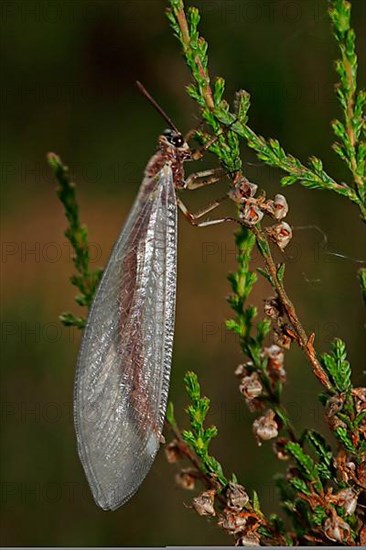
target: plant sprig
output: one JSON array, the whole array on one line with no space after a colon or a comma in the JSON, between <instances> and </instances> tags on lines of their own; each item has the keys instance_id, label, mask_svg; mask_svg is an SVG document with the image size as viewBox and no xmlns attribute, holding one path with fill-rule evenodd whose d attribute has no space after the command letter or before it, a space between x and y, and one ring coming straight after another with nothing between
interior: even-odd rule
<instances>
[{"instance_id":1,"label":"plant sprig","mask_svg":"<svg viewBox=\"0 0 366 550\"><path fill-rule=\"evenodd\" d=\"M189 445L199 458L205 473L211 475L224 487L227 485L228 481L223 472L221 464L213 457L209 453L209 446L213 438L216 437L218 432L216 426L210 426L206 428L204 424L210 405L210 400L206 397L202 397L198 378L196 374L190 371L185 374L184 380L186 391L192 403L187 407L186 411L189 417L191 429L183 432L183 439Z\"/></svg>"},{"instance_id":2,"label":"plant sprig","mask_svg":"<svg viewBox=\"0 0 366 550\"><path fill-rule=\"evenodd\" d=\"M366 91L358 90L357 82L358 61L355 46L355 33L351 26L351 3L346 0L332 0L329 10L329 14L333 25L333 32L341 53L341 58L336 61L335 67L340 80L336 88L336 92L343 114L344 121L336 120L332 123L334 132L339 141L334 144L333 148L346 164L353 176L355 190L361 202L365 207L366 195L366 184L365 180L366 170L366 143L362 136L362 132L365 136L365 121Z\"/></svg>"},{"instance_id":3,"label":"plant sprig","mask_svg":"<svg viewBox=\"0 0 366 550\"><path fill-rule=\"evenodd\" d=\"M341 446L340 457L343 450L354 453L358 462L360 458L354 443L358 436L351 436L351 429L359 434L358 426L364 422L364 417L356 412L361 396L353 391L350 379L350 367L346 359L343 342L336 341L330 355L325 354L319 361L314 348L314 334L307 336L284 286L284 264L276 265L273 259L266 232L258 224L247 229L243 228L236 238L238 253L238 268L229 278L233 293L228 300L236 316L226 326L238 334L243 351L252 362L244 366L245 380L251 379L250 373L255 373L267 392L263 398L273 407L260 419L266 428L273 428L273 411L288 429L290 439L280 453L288 453L298 468L281 481L283 501L293 520L297 541L321 543L331 540L354 540L355 534L341 507L335 508L334 504L340 496L334 497L332 491L344 487L344 467L340 458L337 462L331 449L322 436L313 430L307 430L297 439L288 417L280 402L281 387L273 393L266 371L266 361L263 357L262 342L272 326L267 322L259 322L254 333L254 320L257 314L256 307L245 304L256 281L256 275L250 272L251 253L255 242L264 260L264 269L258 269L271 285L290 323L290 331L310 362L314 373L325 389L323 400L325 405L341 392L349 393L343 405L337 412L337 420L331 427ZM208 69L207 42L199 35L198 26L200 18L197 8L185 9L183 0L170 0L169 20L181 44L186 62L191 71L194 83L188 86L187 91L200 107L202 118L216 138L202 132L197 134L203 143L212 142L209 149L217 157L228 174L235 182L242 169L237 137L245 139L248 145L256 151L259 159L286 172L281 181L283 187L298 182L307 188L329 190L349 199L359 207L362 217L366 222L366 207L359 179L355 178L355 184L339 183L324 171L322 161L315 157L310 157L308 166L286 152L278 141L257 135L248 125L249 94L242 90L237 95L233 111L223 97L226 82L219 77L212 81ZM349 165L354 176L359 175L360 169L355 172L355 164L364 158L363 146L356 142L361 134L357 125L357 133L353 127L354 151L346 147ZM363 101L361 92L352 114L350 94L343 103L349 107L345 127L350 140L350 118L355 125ZM332 19L345 5L345 0L333 0ZM333 539L334 524L338 526L341 539ZM363 270L360 275L362 288L366 288ZM313 451L314 459L305 449L306 444ZM332 408L327 405L327 415L331 416ZM192 446L194 437L189 436ZM344 91L346 80L342 79ZM357 91L354 84L353 95Z\"/></svg>"},{"instance_id":4,"label":"plant sprig","mask_svg":"<svg viewBox=\"0 0 366 550\"><path fill-rule=\"evenodd\" d=\"M68 167L63 164L59 156L54 153L49 153L47 156L48 163L52 169L59 184L57 194L64 207L65 215L68 222L68 226L64 233L71 245L74 253L72 259L77 273L71 276L71 283L81 292L75 298L78 305L85 307L89 310L102 274L102 269L91 270L90 265L90 253L88 239L88 234L86 226L81 224L79 216L79 209L76 197L75 185L70 179ZM60 315L61 322L66 326L74 326L81 329L85 328L86 318L77 316L72 313L64 313Z\"/></svg>"},{"instance_id":5,"label":"plant sprig","mask_svg":"<svg viewBox=\"0 0 366 550\"><path fill-rule=\"evenodd\" d=\"M361 91L356 95L357 58L354 49L354 34L349 25L349 3L345 0L333 0L330 11L332 19L335 23L336 37L340 44L344 62L337 64L338 71L347 75L342 78L343 85L338 90L338 95L343 98L347 109L346 128L348 157L356 183L356 190L344 182L339 183L325 172L322 161L314 156L310 156L308 167L293 155L287 154L277 139L265 139L250 128L247 122L247 114L250 104L250 95L245 90L239 91L240 107L235 113L230 112L230 107L223 97L225 82L221 77L216 78L212 86L208 70L207 42L199 35L198 28L200 17L198 10L192 7L188 8L186 16L183 0L170 0L170 9L168 15L174 32L182 46L185 59L194 79L194 84L188 86L188 92L201 108L202 118L218 136L217 142L209 149L216 154L228 172L240 170L242 163L239 157L238 143L234 136L235 132L247 141L248 146L255 150L259 159L271 166L285 171L288 175L281 179L282 186L287 186L298 182L304 186L313 189L331 190L347 198L359 207L363 220L366 221L365 186L364 178L366 147L364 142L357 143L364 123L362 115L366 99L365 93ZM230 128L227 141L218 135L224 125Z\"/></svg>"},{"instance_id":6,"label":"plant sprig","mask_svg":"<svg viewBox=\"0 0 366 550\"><path fill-rule=\"evenodd\" d=\"M190 85L187 90L200 107L202 118L214 132L216 140L209 150L216 155L229 175L239 174L242 164L239 147L238 137L240 130L246 127L247 113L250 105L249 94L242 91L238 93L235 104L235 114L230 113L228 104L223 98L225 85L224 80L220 77L216 79L212 90L208 67L207 42L199 34L198 27L200 16L197 8L192 7L188 8L186 16L183 0L170 0L170 8L166 11L175 34L178 38L182 46L185 59L194 79L194 84ZM280 298L285 300L284 306L291 322L295 323L298 336L298 342L310 361L314 372L322 383L328 385L327 379L319 362L312 344L301 325L294 308L283 288L283 284L278 277L266 235L255 226L253 230L259 250L271 272L275 269L276 276L272 280L275 290L279 292ZM280 154L282 150L278 143L273 142L274 149ZM258 138L262 144L264 138ZM206 140L213 139L210 135Z\"/></svg>"}]
</instances>

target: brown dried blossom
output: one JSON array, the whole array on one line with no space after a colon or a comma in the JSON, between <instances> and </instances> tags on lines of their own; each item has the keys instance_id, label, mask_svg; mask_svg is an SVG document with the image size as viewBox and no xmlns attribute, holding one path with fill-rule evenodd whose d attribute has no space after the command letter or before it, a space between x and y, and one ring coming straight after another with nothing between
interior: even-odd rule
<instances>
[{"instance_id":1,"label":"brown dried blossom","mask_svg":"<svg viewBox=\"0 0 366 550\"><path fill-rule=\"evenodd\" d=\"M290 349L292 341L293 341L291 337L286 334L280 329L281 330L274 330L274 343L276 344L283 349L288 350Z\"/></svg>"},{"instance_id":2,"label":"brown dried blossom","mask_svg":"<svg viewBox=\"0 0 366 550\"><path fill-rule=\"evenodd\" d=\"M226 507L220 517L218 524L225 530L230 534L234 535L244 531L248 518L251 514L247 512L239 512L231 510Z\"/></svg>"},{"instance_id":3,"label":"brown dried blossom","mask_svg":"<svg viewBox=\"0 0 366 550\"><path fill-rule=\"evenodd\" d=\"M326 417L329 419L333 417L339 412L341 411L344 405L345 400L345 396L342 394L338 394L334 396L330 398L329 398L326 404Z\"/></svg>"},{"instance_id":4,"label":"brown dried blossom","mask_svg":"<svg viewBox=\"0 0 366 550\"><path fill-rule=\"evenodd\" d=\"M254 547L260 546L260 535L256 532L249 532L246 534L244 534L239 537L236 544L237 546Z\"/></svg>"},{"instance_id":5,"label":"brown dried blossom","mask_svg":"<svg viewBox=\"0 0 366 550\"><path fill-rule=\"evenodd\" d=\"M272 363L274 365L279 365L277 366L283 365L284 361L284 353L282 349L278 346L274 344L272 345L264 348L263 351L263 355L264 357L268 357L268 363Z\"/></svg>"},{"instance_id":6,"label":"brown dried blossom","mask_svg":"<svg viewBox=\"0 0 366 550\"><path fill-rule=\"evenodd\" d=\"M267 201L266 206L266 211L270 214L277 220L282 220L287 215L288 211L288 204L286 198L281 194L276 194L274 200Z\"/></svg>"},{"instance_id":7,"label":"brown dried blossom","mask_svg":"<svg viewBox=\"0 0 366 550\"><path fill-rule=\"evenodd\" d=\"M276 194L275 196L274 203L274 215L277 220L282 220L287 215L288 211L288 204L286 199L284 195L280 194Z\"/></svg>"},{"instance_id":8,"label":"brown dried blossom","mask_svg":"<svg viewBox=\"0 0 366 550\"><path fill-rule=\"evenodd\" d=\"M335 495L332 495L331 500L335 504L345 509L345 515L351 515L355 512L357 505L358 496L351 488L347 488L342 490Z\"/></svg>"},{"instance_id":9,"label":"brown dried blossom","mask_svg":"<svg viewBox=\"0 0 366 550\"><path fill-rule=\"evenodd\" d=\"M215 516L216 514L214 506L214 503L216 491L212 489L202 493L196 497L192 500L192 504L197 513L201 516Z\"/></svg>"},{"instance_id":10,"label":"brown dried blossom","mask_svg":"<svg viewBox=\"0 0 366 550\"><path fill-rule=\"evenodd\" d=\"M351 541L351 529L348 523L339 516L338 516L336 512L333 508L331 511L331 516L325 520L324 527L324 532L328 539L332 541L345 543Z\"/></svg>"},{"instance_id":11,"label":"brown dried blossom","mask_svg":"<svg viewBox=\"0 0 366 550\"><path fill-rule=\"evenodd\" d=\"M347 483L351 480L356 480L356 465L352 458L348 455L344 449L340 449L340 450L335 460L335 464L338 471L341 477L342 481Z\"/></svg>"},{"instance_id":12,"label":"brown dried blossom","mask_svg":"<svg viewBox=\"0 0 366 550\"><path fill-rule=\"evenodd\" d=\"M227 507L233 510L239 511L243 509L247 505L249 501L249 497L245 490L245 488L237 483L229 482L226 492Z\"/></svg>"},{"instance_id":13,"label":"brown dried blossom","mask_svg":"<svg viewBox=\"0 0 366 550\"><path fill-rule=\"evenodd\" d=\"M263 351L263 357L268 357L267 368L270 375L273 379L278 379L282 381L282 382L286 381L286 373L284 367L284 353L282 348L275 344L273 344L269 347L265 347Z\"/></svg>"},{"instance_id":14,"label":"brown dried blossom","mask_svg":"<svg viewBox=\"0 0 366 550\"><path fill-rule=\"evenodd\" d=\"M234 183L232 188L229 192L229 196L232 200L238 204L244 204L245 200L252 197L256 194L258 187L256 184L249 182L249 180L243 176L238 174L234 179Z\"/></svg>"},{"instance_id":15,"label":"brown dried blossom","mask_svg":"<svg viewBox=\"0 0 366 550\"><path fill-rule=\"evenodd\" d=\"M274 297L270 297L265 300L264 305L264 313L270 318L274 320L276 320L283 315L281 312L282 308L278 300L278 298Z\"/></svg>"},{"instance_id":16,"label":"brown dried blossom","mask_svg":"<svg viewBox=\"0 0 366 550\"><path fill-rule=\"evenodd\" d=\"M241 378L249 374L250 370L253 369L253 363L250 361L244 364L239 364L235 370L234 375L240 378Z\"/></svg>"},{"instance_id":17,"label":"brown dried blossom","mask_svg":"<svg viewBox=\"0 0 366 550\"><path fill-rule=\"evenodd\" d=\"M253 422L253 431L255 436L257 440L258 445L262 445L262 441L270 440L278 436L279 427L275 419L275 413L271 408L261 417L257 419Z\"/></svg>"},{"instance_id":18,"label":"brown dried blossom","mask_svg":"<svg viewBox=\"0 0 366 550\"><path fill-rule=\"evenodd\" d=\"M259 379L258 373L254 372L252 374L243 378L239 387L240 391L246 399L250 400L259 397L262 393L263 387Z\"/></svg>"},{"instance_id":19,"label":"brown dried blossom","mask_svg":"<svg viewBox=\"0 0 366 550\"><path fill-rule=\"evenodd\" d=\"M278 438L273 444L273 449L276 455L279 460L288 460L290 457L286 449L286 446L289 441L288 439L284 438Z\"/></svg>"},{"instance_id":20,"label":"brown dried blossom","mask_svg":"<svg viewBox=\"0 0 366 550\"><path fill-rule=\"evenodd\" d=\"M351 393L354 399L355 408L358 414L362 413L362 412L366 411L366 387L356 387L358 388L353 388Z\"/></svg>"},{"instance_id":21,"label":"brown dried blossom","mask_svg":"<svg viewBox=\"0 0 366 550\"><path fill-rule=\"evenodd\" d=\"M179 461L183 456L179 447L179 444L177 440L173 440L173 441L166 445L165 448L165 455L168 463L175 463Z\"/></svg>"},{"instance_id":22,"label":"brown dried blossom","mask_svg":"<svg viewBox=\"0 0 366 550\"><path fill-rule=\"evenodd\" d=\"M266 402L260 398L255 398L251 399L246 399L245 401L249 411L250 412L254 413L255 412L261 412L265 410L266 408Z\"/></svg>"},{"instance_id":23,"label":"brown dried blossom","mask_svg":"<svg viewBox=\"0 0 366 550\"><path fill-rule=\"evenodd\" d=\"M249 226L253 226L260 222L264 215L263 211L260 208L256 199L252 198L246 200L244 207L240 212L240 218L245 224Z\"/></svg>"},{"instance_id":24,"label":"brown dried blossom","mask_svg":"<svg viewBox=\"0 0 366 550\"><path fill-rule=\"evenodd\" d=\"M266 231L271 239L278 245L282 251L287 246L290 241L292 237L292 230L287 222L282 222L276 225L266 228Z\"/></svg>"},{"instance_id":25,"label":"brown dried blossom","mask_svg":"<svg viewBox=\"0 0 366 550\"><path fill-rule=\"evenodd\" d=\"M184 469L180 471L180 472L176 474L175 479L176 485L180 488L187 490L192 490L195 488L197 476L197 471L190 469Z\"/></svg>"}]
</instances>

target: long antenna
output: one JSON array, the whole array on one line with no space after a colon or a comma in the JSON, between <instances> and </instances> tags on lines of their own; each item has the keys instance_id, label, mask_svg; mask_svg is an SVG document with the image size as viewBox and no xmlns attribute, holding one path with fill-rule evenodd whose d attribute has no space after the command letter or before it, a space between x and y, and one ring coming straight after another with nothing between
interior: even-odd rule
<instances>
[{"instance_id":1,"label":"long antenna","mask_svg":"<svg viewBox=\"0 0 366 550\"><path fill-rule=\"evenodd\" d=\"M157 111L173 130L180 134L180 132L172 121L156 101L139 81L136 81L137 86L139 90L148 100Z\"/></svg>"}]
</instances>

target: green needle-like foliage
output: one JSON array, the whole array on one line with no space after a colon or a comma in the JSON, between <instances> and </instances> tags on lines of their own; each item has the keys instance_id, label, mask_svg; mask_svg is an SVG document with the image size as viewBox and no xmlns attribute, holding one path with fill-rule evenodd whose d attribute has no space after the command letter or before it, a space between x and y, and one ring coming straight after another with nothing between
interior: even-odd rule
<instances>
[{"instance_id":1,"label":"green needle-like foliage","mask_svg":"<svg viewBox=\"0 0 366 550\"><path fill-rule=\"evenodd\" d=\"M204 424L210 405L210 400L206 397L201 397L201 391L197 375L192 372L187 372L184 379L186 391L190 399L191 403L186 410L189 417L191 429L183 431L183 437L186 442L195 452L201 461L204 472L213 476L224 488L228 482L218 461L209 454L209 446L213 438L217 436L217 428L214 426L205 427Z\"/></svg>"},{"instance_id":2,"label":"green needle-like foliage","mask_svg":"<svg viewBox=\"0 0 366 550\"><path fill-rule=\"evenodd\" d=\"M68 222L68 226L64 234L69 241L74 252L73 257L73 262L76 269L77 273L70 278L71 282L80 292L75 299L78 304L89 309L102 274L102 269L91 270L90 265L90 254L88 242L88 234L86 226L81 224L79 217L79 209L76 197L75 184L71 182L68 169L62 162L59 156L53 153L49 153L47 157L48 162L54 173L59 185L57 192L59 198L64 207L66 217ZM71 313L64 313L59 317L65 326L75 326L78 328L84 328L86 320L82 317L78 317Z\"/></svg>"}]
</instances>

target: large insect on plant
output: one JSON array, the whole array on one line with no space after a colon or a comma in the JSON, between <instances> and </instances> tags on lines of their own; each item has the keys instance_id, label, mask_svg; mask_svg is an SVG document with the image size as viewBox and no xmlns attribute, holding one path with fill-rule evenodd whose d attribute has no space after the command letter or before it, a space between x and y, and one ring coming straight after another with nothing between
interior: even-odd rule
<instances>
[{"instance_id":1,"label":"large insect on plant","mask_svg":"<svg viewBox=\"0 0 366 550\"><path fill-rule=\"evenodd\" d=\"M196 173L185 179L183 166L184 162L202 158L202 152L192 150L183 136L142 85L138 83L139 88L164 118L170 127L159 137L157 152L147 164L143 181L134 205L115 245L93 302L81 345L76 372L74 413L79 455L96 503L105 510L114 510L123 504L136 492L149 470L159 448L165 415L172 357L176 296L177 207L193 225L204 226L233 220L229 217L199 222L200 218L218 206L223 199L217 200L194 216L176 195L176 189L192 189L218 181L217 171L210 170Z\"/></svg>"}]
</instances>

